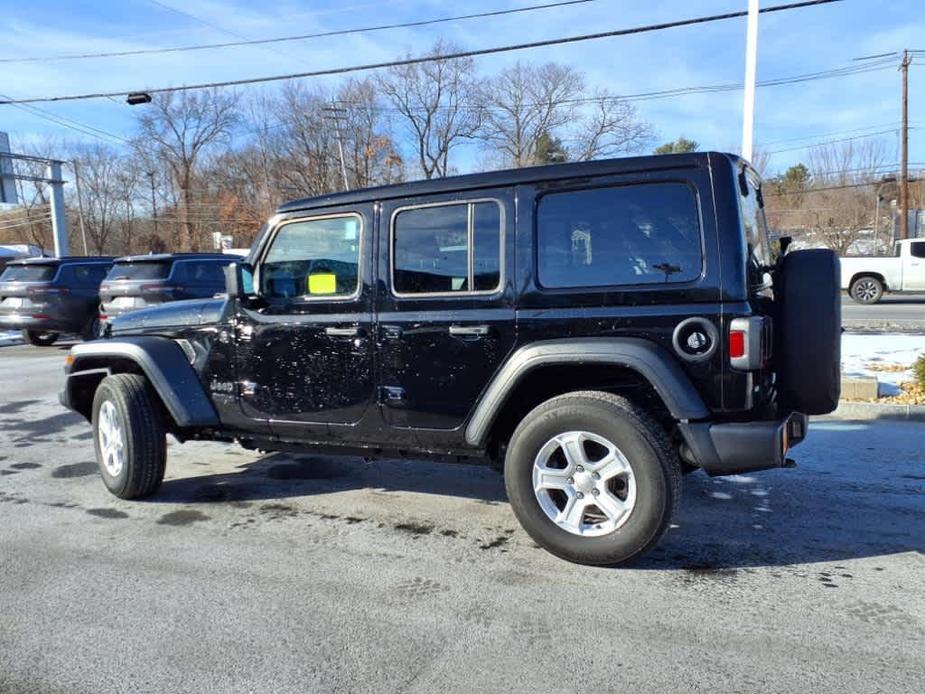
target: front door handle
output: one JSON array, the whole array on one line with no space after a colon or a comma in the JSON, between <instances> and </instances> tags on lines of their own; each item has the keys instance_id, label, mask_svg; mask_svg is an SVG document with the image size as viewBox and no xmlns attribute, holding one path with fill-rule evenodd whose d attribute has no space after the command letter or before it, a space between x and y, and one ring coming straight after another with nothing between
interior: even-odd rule
<instances>
[{"instance_id":1,"label":"front door handle","mask_svg":"<svg viewBox=\"0 0 925 694\"><path fill-rule=\"evenodd\" d=\"M466 325L462 326L458 325L451 325L449 328L449 335L456 337L483 337L488 335L490 331L490 326L486 325Z\"/></svg>"},{"instance_id":2,"label":"front door handle","mask_svg":"<svg viewBox=\"0 0 925 694\"><path fill-rule=\"evenodd\" d=\"M325 330L325 334L329 336L350 338L357 337L361 337L365 334L361 327L327 327Z\"/></svg>"}]
</instances>

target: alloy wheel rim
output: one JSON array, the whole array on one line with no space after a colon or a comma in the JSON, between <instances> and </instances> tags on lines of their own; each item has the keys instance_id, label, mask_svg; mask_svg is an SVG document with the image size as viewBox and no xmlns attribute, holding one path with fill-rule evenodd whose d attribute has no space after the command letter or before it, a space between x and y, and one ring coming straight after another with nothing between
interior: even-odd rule
<instances>
[{"instance_id":1,"label":"alloy wheel rim","mask_svg":"<svg viewBox=\"0 0 925 694\"><path fill-rule=\"evenodd\" d=\"M855 296L862 301L872 301L876 296L878 291L875 283L869 279L858 283L855 290Z\"/></svg>"},{"instance_id":2,"label":"alloy wheel rim","mask_svg":"<svg viewBox=\"0 0 925 694\"><path fill-rule=\"evenodd\" d=\"M97 431L101 462L107 473L113 477L117 477L121 472L124 465L124 437L116 409L112 402L107 400L100 406Z\"/></svg>"},{"instance_id":3,"label":"alloy wheel rim","mask_svg":"<svg viewBox=\"0 0 925 694\"><path fill-rule=\"evenodd\" d=\"M606 438L587 431L571 431L554 436L541 447L534 461L532 478L534 493L541 509L552 522L570 534L586 537L601 536L612 532L626 523L636 505L636 480L631 464L618 447Z\"/></svg>"}]
</instances>

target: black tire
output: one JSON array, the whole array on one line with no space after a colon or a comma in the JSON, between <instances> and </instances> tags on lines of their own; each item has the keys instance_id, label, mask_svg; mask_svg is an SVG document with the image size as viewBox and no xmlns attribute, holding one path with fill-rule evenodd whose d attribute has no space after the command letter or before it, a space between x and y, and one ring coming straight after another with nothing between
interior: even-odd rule
<instances>
[{"instance_id":1,"label":"black tire","mask_svg":"<svg viewBox=\"0 0 925 694\"><path fill-rule=\"evenodd\" d=\"M101 324L98 317L94 315L83 328L80 333L80 336L83 341L90 341L98 339L101 335Z\"/></svg>"},{"instance_id":2,"label":"black tire","mask_svg":"<svg viewBox=\"0 0 925 694\"><path fill-rule=\"evenodd\" d=\"M781 402L787 408L810 415L828 414L837 407L840 395L841 329L841 296L839 259L833 251L825 249L791 251L784 257L775 287L777 314L775 323L777 367L781 389Z\"/></svg>"},{"instance_id":3,"label":"black tire","mask_svg":"<svg viewBox=\"0 0 925 694\"><path fill-rule=\"evenodd\" d=\"M884 292L884 288L883 284L877 277L869 276L860 276L853 280L848 293L855 302L868 305L877 303L882 299Z\"/></svg>"},{"instance_id":4,"label":"black tire","mask_svg":"<svg viewBox=\"0 0 925 694\"><path fill-rule=\"evenodd\" d=\"M104 484L116 496L123 499L135 499L150 496L157 491L163 480L166 461L166 432L156 395L145 378L135 374L116 374L103 379L96 391L93 402L92 417L94 443L98 465ZM117 424L121 428L124 452L124 461L118 473L113 476L104 463L100 430L100 410L108 402L114 407Z\"/></svg>"},{"instance_id":5,"label":"black tire","mask_svg":"<svg viewBox=\"0 0 925 694\"><path fill-rule=\"evenodd\" d=\"M638 557L656 545L667 529L679 504L681 480L680 463L665 432L657 422L643 410L624 398L598 391L580 391L552 398L532 410L521 422L511 438L505 461L505 484L513 511L528 534L541 546L558 557L577 563L593 565L616 565ZM533 487L534 462L544 446L556 436L571 431L584 431L603 438L615 445L630 463L635 483L635 503L624 523L603 535L587 537L572 533L556 524L542 508Z\"/></svg>"},{"instance_id":6,"label":"black tire","mask_svg":"<svg viewBox=\"0 0 925 694\"><path fill-rule=\"evenodd\" d=\"M58 333L53 332L30 330L23 330L22 333L23 339L28 343L34 346L49 346L55 343L59 337Z\"/></svg>"}]
</instances>

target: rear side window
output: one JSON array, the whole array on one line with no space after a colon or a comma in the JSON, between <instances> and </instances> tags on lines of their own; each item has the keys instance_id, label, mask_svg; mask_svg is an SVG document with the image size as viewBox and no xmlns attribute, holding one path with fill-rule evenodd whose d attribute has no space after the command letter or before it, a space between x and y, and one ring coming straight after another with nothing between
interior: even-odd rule
<instances>
[{"instance_id":1,"label":"rear side window","mask_svg":"<svg viewBox=\"0 0 925 694\"><path fill-rule=\"evenodd\" d=\"M540 199L537 211L537 234L538 278L541 285L548 288L589 287L687 282L699 277L702 270L702 245L697 199L691 187L683 183L667 182L591 189L547 194Z\"/></svg>"},{"instance_id":2,"label":"rear side window","mask_svg":"<svg viewBox=\"0 0 925 694\"><path fill-rule=\"evenodd\" d=\"M501 273L502 212L499 205L492 200L427 206L399 210L393 220L393 288L396 294L404 295L492 293L501 286Z\"/></svg>"},{"instance_id":3,"label":"rear side window","mask_svg":"<svg viewBox=\"0 0 925 694\"><path fill-rule=\"evenodd\" d=\"M39 282L46 282L53 279L57 270L57 266L41 265L11 265L6 268L0 277L0 281Z\"/></svg>"},{"instance_id":4,"label":"rear side window","mask_svg":"<svg viewBox=\"0 0 925 694\"><path fill-rule=\"evenodd\" d=\"M152 262L116 263L112 268L105 279L112 281L117 280L157 280L167 278L170 272L171 266L171 262Z\"/></svg>"},{"instance_id":5,"label":"rear side window","mask_svg":"<svg viewBox=\"0 0 925 694\"><path fill-rule=\"evenodd\" d=\"M80 284L96 285L100 284L107 274L107 267L100 265L77 265L72 267L74 281Z\"/></svg>"},{"instance_id":6,"label":"rear side window","mask_svg":"<svg viewBox=\"0 0 925 694\"><path fill-rule=\"evenodd\" d=\"M186 261L177 263L174 273L174 277L179 281L204 284L222 284L224 280L223 266L231 262L224 263L212 261Z\"/></svg>"}]
</instances>

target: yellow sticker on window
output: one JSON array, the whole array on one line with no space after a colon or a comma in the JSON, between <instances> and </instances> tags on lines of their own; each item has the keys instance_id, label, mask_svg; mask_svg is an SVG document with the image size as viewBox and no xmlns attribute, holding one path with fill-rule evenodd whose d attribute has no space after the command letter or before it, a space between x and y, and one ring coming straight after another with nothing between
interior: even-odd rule
<instances>
[{"instance_id":1,"label":"yellow sticker on window","mask_svg":"<svg viewBox=\"0 0 925 694\"><path fill-rule=\"evenodd\" d=\"M308 277L308 292L310 295L323 294L332 294L336 293L336 275L332 273L321 273L317 274L313 274Z\"/></svg>"}]
</instances>

